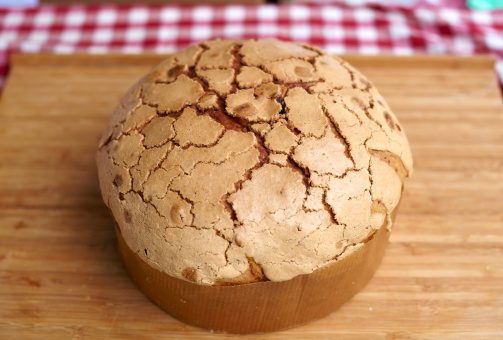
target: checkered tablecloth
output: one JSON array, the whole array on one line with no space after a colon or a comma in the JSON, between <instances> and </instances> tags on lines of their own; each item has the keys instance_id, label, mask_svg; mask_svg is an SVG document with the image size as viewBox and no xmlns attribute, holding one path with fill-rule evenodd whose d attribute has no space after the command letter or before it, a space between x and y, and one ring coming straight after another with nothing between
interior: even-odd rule
<instances>
[{"instance_id":1,"label":"checkered tablecloth","mask_svg":"<svg viewBox=\"0 0 503 340\"><path fill-rule=\"evenodd\" d=\"M285 40L302 41L319 46L332 53L385 54L403 55L420 54L446 54L467 55L493 53L500 59L497 69L503 77L503 11L478 12L458 7L386 7L375 5L364 7L352 7L340 5L308 4L289 5L247 5L192 6L186 5L148 6L68 6L60 7L44 6L28 9L0 9L0 91L8 73L9 56L13 53L131 53L154 52L165 53L172 52L203 40L219 38L249 38L274 37Z\"/></svg>"}]
</instances>

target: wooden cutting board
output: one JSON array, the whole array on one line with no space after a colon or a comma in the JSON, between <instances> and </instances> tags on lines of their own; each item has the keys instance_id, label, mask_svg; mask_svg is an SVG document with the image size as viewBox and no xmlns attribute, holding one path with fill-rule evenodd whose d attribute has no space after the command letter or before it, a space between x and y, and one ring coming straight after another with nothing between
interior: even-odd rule
<instances>
[{"instance_id":1,"label":"wooden cutting board","mask_svg":"<svg viewBox=\"0 0 503 340\"><path fill-rule=\"evenodd\" d=\"M152 339L167 338L190 339L230 337L185 325L169 316L149 301L132 283L118 257L112 221L100 196L94 159L97 140L115 105L131 84L160 60L162 56L74 56L18 55L13 57L11 71L0 105L0 339ZM266 335L245 337L252 339L334 339L420 339L503 338L503 108L491 58L417 57L346 57L373 81L388 100L408 134L415 160L415 173L407 182L401 207L382 266L367 287L341 309L326 318L295 329Z\"/></svg>"}]
</instances>

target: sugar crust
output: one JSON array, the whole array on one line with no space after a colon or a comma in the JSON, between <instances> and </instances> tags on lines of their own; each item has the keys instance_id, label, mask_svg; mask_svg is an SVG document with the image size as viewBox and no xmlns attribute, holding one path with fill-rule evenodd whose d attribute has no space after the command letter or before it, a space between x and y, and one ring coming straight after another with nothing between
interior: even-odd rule
<instances>
[{"instance_id":1,"label":"sugar crust","mask_svg":"<svg viewBox=\"0 0 503 340\"><path fill-rule=\"evenodd\" d=\"M172 276L208 285L265 281L283 281L333 263L357 249L387 221L387 227L391 228L390 214L399 202L405 177L411 175L413 163L408 141L398 120L372 83L346 62L308 45L264 39L258 40L204 42L172 55L134 85L118 105L99 142L97 161L102 194L128 246L153 267Z\"/></svg>"}]
</instances>

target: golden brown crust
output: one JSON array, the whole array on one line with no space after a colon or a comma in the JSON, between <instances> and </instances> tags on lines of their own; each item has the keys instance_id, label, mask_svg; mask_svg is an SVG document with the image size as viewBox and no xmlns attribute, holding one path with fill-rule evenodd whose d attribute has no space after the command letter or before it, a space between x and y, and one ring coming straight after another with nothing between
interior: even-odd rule
<instances>
[{"instance_id":1,"label":"golden brown crust","mask_svg":"<svg viewBox=\"0 0 503 340\"><path fill-rule=\"evenodd\" d=\"M103 198L114 216L128 246L153 267L175 277L203 284L234 284L267 280L283 281L333 263L356 249L384 223L391 227L390 214L398 204L404 179L412 172L412 157L402 126L379 93L363 75L341 60L309 46L265 39L261 40L206 42L175 54L159 65L133 87L119 104L100 141L97 161Z\"/></svg>"}]
</instances>

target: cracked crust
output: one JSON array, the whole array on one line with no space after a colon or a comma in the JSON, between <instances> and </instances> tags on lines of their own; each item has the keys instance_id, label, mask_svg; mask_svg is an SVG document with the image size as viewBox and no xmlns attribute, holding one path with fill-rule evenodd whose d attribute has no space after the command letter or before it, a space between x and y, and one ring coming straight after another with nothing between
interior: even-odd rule
<instances>
[{"instance_id":1,"label":"cracked crust","mask_svg":"<svg viewBox=\"0 0 503 340\"><path fill-rule=\"evenodd\" d=\"M205 42L172 55L134 85L118 105L99 142L97 161L102 194L128 246L153 267L175 277L205 285L229 285L270 280L283 281L333 263L359 248L382 226L391 227L390 215L399 202L404 180L412 171L412 157L403 128L375 87L361 74L345 62L314 47L270 39L257 40Z\"/></svg>"}]
</instances>

